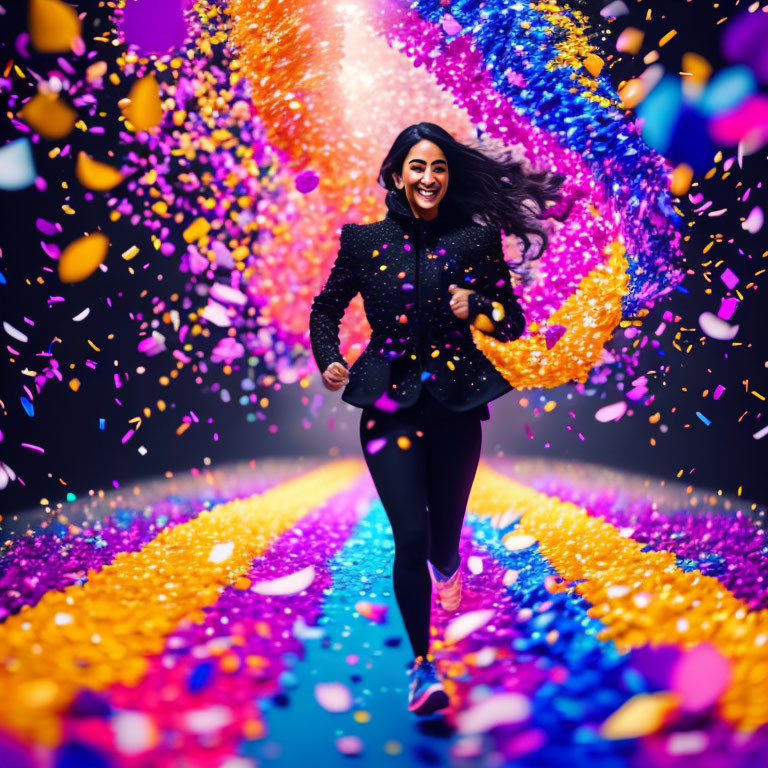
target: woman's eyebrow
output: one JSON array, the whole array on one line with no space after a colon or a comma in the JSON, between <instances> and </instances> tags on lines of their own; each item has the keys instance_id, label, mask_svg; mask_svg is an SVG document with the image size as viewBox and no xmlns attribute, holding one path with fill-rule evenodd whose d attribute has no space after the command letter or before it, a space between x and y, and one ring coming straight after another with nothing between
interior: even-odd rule
<instances>
[{"instance_id":1,"label":"woman's eyebrow","mask_svg":"<svg viewBox=\"0 0 768 768\"><path fill-rule=\"evenodd\" d=\"M409 160L409 163L412 163L416 162L426 164L426 161L419 159L414 159L416 158ZM432 162L433 166L436 163L445 163L448 161L440 159L437 159Z\"/></svg>"}]
</instances>

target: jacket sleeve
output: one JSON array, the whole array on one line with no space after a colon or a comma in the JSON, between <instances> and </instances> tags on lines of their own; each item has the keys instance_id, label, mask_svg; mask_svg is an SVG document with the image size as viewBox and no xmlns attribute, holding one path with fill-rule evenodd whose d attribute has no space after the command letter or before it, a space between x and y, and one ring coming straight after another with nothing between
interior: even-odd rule
<instances>
[{"instance_id":1,"label":"jacket sleeve","mask_svg":"<svg viewBox=\"0 0 768 768\"><path fill-rule=\"evenodd\" d=\"M468 321L474 325L478 314L482 313L492 322L493 330L486 331L480 328L486 334L502 342L513 341L521 336L525 328L525 318L510 281L510 269L504 258L500 229L493 227L486 227L489 231L485 257L490 263L486 264L487 276L470 287L477 292L468 295L469 311Z\"/></svg>"},{"instance_id":2,"label":"jacket sleeve","mask_svg":"<svg viewBox=\"0 0 768 768\"><path fill-rule=\"evenodd\" d=\"M317 366L322 374L332 362L339 362L349 369L349 365L340 353L340 342L338 333L341 320L349 303L359 290L356 274L353 268L350 238L352 224L344 224L341 229L340 246L337 258L321 291L313 300L309 320L310 339L312 350Z\"/></svg>"}]
</instances>

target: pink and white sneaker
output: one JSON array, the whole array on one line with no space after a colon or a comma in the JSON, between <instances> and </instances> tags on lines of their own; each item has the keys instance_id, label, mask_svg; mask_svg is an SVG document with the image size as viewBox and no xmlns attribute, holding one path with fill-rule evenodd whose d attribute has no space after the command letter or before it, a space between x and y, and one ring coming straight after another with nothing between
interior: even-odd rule
<instances>
[{"instance_id":1,"label":"pink and white sneaker","mask_svg":"<svg viewBox=\"0 0 768 768\"><path fill-rule=\"evenodd\" d=\"M458 609L461 598L462 578L461 563L450 577L445 575L428 560L427 563L432 581L436 588L437 598L438 603L445 611L454 611Z\"/></svg>"}]
</instances>

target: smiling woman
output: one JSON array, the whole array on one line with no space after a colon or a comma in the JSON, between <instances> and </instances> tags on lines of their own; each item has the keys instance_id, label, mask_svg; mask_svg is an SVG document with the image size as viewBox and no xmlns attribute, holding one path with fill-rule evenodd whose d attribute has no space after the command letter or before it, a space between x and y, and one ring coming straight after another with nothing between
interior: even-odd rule
<instances>
[{"instance_id":1,"label":"smiling woman","mask_svg":"<svg viewBox=\"0 0 768 768\"><path fill-rule=\"evenodd\" d=\"M444 197L448 188L449 172L447 161L443 152L438 145L424 138L411 148L402 167L402 176L393 173L397 189L403 190L415 216L427 220L433 220L437 215L439 203Z\"/></svg>"},{"instance_id":2,"label":"smiling woman","mask_svg":"<svg viewBox=\"0 0 768 768\"><path fill-rule=\"evenodd\" d=\"M314 298L309 322L312 348L326 388L334 392L346 384L342 400L361 408L360 436L364 457L390 523L395 544L393 572L394 591L413 650L408 708L421 715L446 707L449 701L429 650L431 581L442 609L453 613L460 606L462 574L459 543L466 506L480 457L482 438L481 421L490 419L489 403L513 388L473 343L472 329L502 343L520 337L526 322L513 290L502 247L500 227L519 236L528 248L535 237L545 246L547 238L539 219L549 201L557 198L561 179L544 173L528 177L517 163L492 158L461 143L438 125L420 122L401 131L381 166L378 182L388 189L386 219L365 225L345 224L342 228L338 258L320 294ZM338 328L347 304L360 291L372 332L368 346L349 371L339 348Z\"/></svg>"}]
</instances>

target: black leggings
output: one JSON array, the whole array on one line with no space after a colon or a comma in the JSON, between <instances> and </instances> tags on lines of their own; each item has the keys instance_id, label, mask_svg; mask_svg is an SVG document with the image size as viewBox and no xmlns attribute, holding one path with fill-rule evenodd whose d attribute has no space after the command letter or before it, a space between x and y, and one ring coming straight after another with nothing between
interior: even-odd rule
<instances>
[{"instance_id":1,"label":"black leggings","mask_svg":"<svg viewBox=\"0 0 768 768\"><path fill-rule=\"evenodd\" d=\"M427 566L427 559L444 573L452 573L459 564L459 542L467 502L480 458L482 432L479 409L459 413L448 410L422 387L420 397L413 406L389 413L368 405L361 410L360 433L363 454L376 489L391 525L395 547L393 578L395 596L415 655L427 655L429 644L431 582Z\"/></svg>"}]
</instances>

